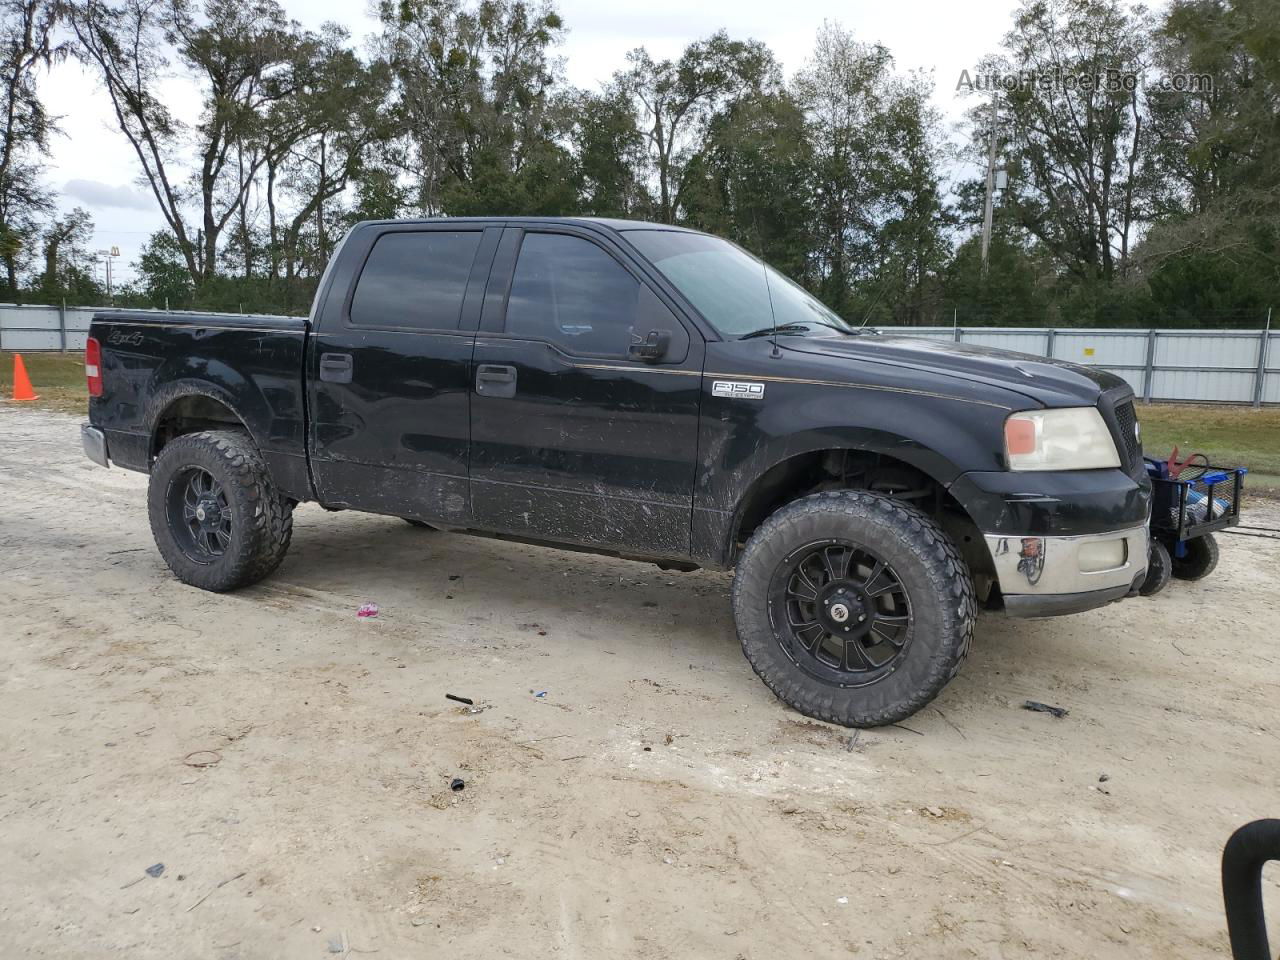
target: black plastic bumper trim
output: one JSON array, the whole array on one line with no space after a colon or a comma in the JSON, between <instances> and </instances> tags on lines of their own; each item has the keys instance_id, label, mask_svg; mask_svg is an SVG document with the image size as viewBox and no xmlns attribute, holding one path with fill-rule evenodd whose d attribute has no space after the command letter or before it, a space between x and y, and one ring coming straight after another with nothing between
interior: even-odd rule
<instances>
[{"instance_id":1,"label":"black plastic bumper trim","mask_svg":"<svg viewBox=\"0 0 1280 960\"><path fill-rule=\"evenodd\" d=\"M1131 585L1123 585L1100 590L1076 593L1035 595L1004 595L1004 609L1008 616L1021 619L1044 618L1073 614L1095 609L1125 597L1131 592Z\"/></svg>"}]
</instances>

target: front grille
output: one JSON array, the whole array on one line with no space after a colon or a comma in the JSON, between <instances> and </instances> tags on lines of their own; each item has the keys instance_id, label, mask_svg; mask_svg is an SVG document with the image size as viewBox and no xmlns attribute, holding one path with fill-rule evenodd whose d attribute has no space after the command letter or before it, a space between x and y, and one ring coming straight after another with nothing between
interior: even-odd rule
<instances>
[{"instance_id":1,"label":"front grille","mask_svg":"<svg viewBox=\"0 0 1280 960\"><path fill-rule=\"evenodd\" d=\"M1135 409L1132 400L1125 400L1115 406L1114 410L1117 426L1126 451L1126 463L1131 464L1141 456L1141 446L1136 427L1137 422Z\"/></svg>"},{"instance_id":2,"label":"front grille","mask_svg":"<svg viewBox=\"0 0 1280 960\"><path fill-rule=\"evenodd\" d=\"M1116 444L1125 472L1137 479L1144 476L1146 472L1139 435L1136 429L1137 420L1133 392L1127 387L1119 387L1102 394L1098 406Z\"/></svg>"}]
</instances>

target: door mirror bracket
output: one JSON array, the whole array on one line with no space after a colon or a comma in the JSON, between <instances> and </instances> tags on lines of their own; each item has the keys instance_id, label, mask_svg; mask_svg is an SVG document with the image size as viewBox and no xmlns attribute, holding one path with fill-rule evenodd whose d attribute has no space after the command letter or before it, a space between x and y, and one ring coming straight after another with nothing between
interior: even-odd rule
<instances>
[{"instance_id":1,"label":"door mirror bracket","mask_svg":"<svg viewBox=\"0 0 1280 960\"><path fill-rule=\"evenodd\" d=\"M665 357L669 349L671 340L671 331L654 329L650 331L642 340L634 335L628 351L629 357L649 362L656 362Z\"/></svg>"}]
</instances>

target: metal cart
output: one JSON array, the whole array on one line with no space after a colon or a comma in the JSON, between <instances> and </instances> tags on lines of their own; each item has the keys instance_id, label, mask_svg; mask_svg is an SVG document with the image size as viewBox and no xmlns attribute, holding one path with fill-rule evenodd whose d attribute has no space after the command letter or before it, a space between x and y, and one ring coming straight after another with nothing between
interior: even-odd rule
<instances>
[{"instance_id":1,"label":"metal cart","mask_svg":"<svg viewBox=\"0 0 1280 960\"><path fill-rule=\"evenodd\" d=\"M1216 567L1219 555L1215 532L1238 524L1246 468L1213 466L1203 455L1195 455L1182 463L1146 458L1147 470L1153 485L1153 503L1150 523L1151 547L1148 575L1140 590L1141 595L1151 596L1163 589L1171 578L1193 581L1208 577Z\"/></svg>"}]
</instances>

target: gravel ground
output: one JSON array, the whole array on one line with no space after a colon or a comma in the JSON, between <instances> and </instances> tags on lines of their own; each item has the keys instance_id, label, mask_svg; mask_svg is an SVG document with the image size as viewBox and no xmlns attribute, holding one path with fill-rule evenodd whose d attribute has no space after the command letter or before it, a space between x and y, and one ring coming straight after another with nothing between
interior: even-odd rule
<instances>
[{"instance_id":1,"label":"gravel ground","mask_svg":"<svg viewBox=\"0 0 1280 960\"><path fill-rule=\"evenodd\" d=\"M1075 617L1031 623L984 616L968 664L935 704L900 727L858 733L809 721L778 704L748 669L732 633L724 574L664 574L652 566L417 530L393 519L300 508L291 556L268 582L232 595L205 594L173 580L152 546L144 508L145 476L95 467L80 455L76 417L0 406L0 756L0 940L11 957L357 957L583 958L972 957L1194 958L1227 955L1217 871L1222 842L1243 821L1279 814L1280 540L1223 537L1223 563L1214 579ZM1019 709L1026 698L1069 708L1064 720ZM1280 506L1255 507L1245 522L1280 528ZM1276 871L1268 873L1266 897L1280 909ZM356 619L362 602L379 604L377 619ZM446 692L474 698L474 709L444 699Z\"/></svg>"}]
</instances>

